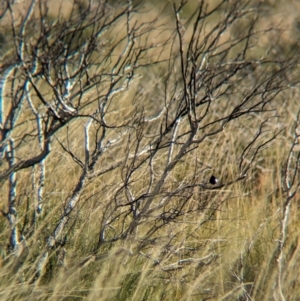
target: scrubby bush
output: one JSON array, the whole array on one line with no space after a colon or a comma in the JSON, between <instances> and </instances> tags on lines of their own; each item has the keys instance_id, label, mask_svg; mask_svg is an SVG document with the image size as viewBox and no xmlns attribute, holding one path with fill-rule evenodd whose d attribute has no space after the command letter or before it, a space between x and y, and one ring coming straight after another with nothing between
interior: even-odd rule
<instances>
[{"instance_id":1,"label":"scrubby bush","mask_svg":"<svg viewBox=\"0 0 300 301\"><path fill-rule=\"evenodd\" d=\"M289 211L299 188L298 163L299 114L297 110L299 55L294 51L296 43L286 23L274 21L268 11L276 12L281 9L280 4L271 8L259 1L177 1L164 3L91 1L57 2L38 0L18 3L8 0L1 7L1 43L0 139L1 155L0 176L2 213L1 234L2 271L0 289L1 298L12 300L174 300L293 300L299 294L297 268L299 251L297 234L291 230L296 228L297 222Z\"/></svg>"}]
</instances>

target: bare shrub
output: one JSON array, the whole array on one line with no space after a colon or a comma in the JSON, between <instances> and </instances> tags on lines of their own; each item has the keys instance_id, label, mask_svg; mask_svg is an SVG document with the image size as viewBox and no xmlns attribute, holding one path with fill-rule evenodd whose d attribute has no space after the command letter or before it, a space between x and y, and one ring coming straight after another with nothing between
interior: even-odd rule
<instances>
[{"instance_id":1,"label":"bare shrub","mask_svg":"<svg viewBox=\"0 0 300 301\"><path fill-rule=\"evenodd\" d=\"M205 272L216 263L220 255L213 242L209 244L197 239L208 225L212 225L222 205L232 198L235 184L248 178L260 155L281 132L278 110L285 91L295 85L293 77L297 56L274 57L265 44L281 30L273 25L261 27L264 11L260 5L251 1L221 1L209 6L202 0L191 14L185 10L185 2L165 6L161 15L152 7L130 2L113 7L104 1L97 3L75 1L69 14L63 13L63 3L57 15L50 15L47 1L32 0L23 15L14 16L15 4L6 0L2 13L4 20L10 20L5 26L12 36L1 63L1 153L0 180L4 207L2 211L9 225L9 231L4 231L1 239L8 271L13 271L16 280L32 284L43 278L51 281L61 267L66 268L70 276L93 262L105 262L110 258L120 261L121 256L141 256L151 268L158 267L163 274L191 267ZM73 270L65 267L64 258L69 248L74 253ZM126 298L121 289L116 296Z\"/></svg>"}]
</instances>

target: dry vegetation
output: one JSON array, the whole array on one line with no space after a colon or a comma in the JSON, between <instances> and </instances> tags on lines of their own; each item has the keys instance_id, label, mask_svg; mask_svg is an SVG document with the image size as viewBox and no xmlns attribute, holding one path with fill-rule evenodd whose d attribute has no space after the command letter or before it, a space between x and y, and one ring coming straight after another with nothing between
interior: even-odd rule
<instances>
[{"instance_id":1,"label":"dry vegetation","mask_svg":"<svg viewBox=\"0 0 300 301\"><path fill-rule=\"evenodd\" d=\"M1 199L0 239L1 267L0 300L285 300L298 300L300 293L299 273L300 251L298 208L300 115L299 98L299 23L296 6L278 1L162 1L153 5L144 1L55 1L47 0L19 1L5 0L0 7L0 76L0 175ZM209 180L213 175L220 179L216 184Z\"/></svg>"}]
</instances>

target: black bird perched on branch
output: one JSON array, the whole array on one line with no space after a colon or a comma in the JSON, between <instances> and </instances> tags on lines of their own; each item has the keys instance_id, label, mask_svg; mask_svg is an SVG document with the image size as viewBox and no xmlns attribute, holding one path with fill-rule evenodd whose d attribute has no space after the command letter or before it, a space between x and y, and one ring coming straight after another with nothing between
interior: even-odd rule
<instances>
[{"instance_id":1,"label":"black bird perched on branch","mask_svg":"<svg viewBox=\"0 0 300 301\"><path fill-rule=\"evenodd\" d=\"M210 177L209 183L210 181L210 184L214 185L218 183L219 180L213 175Z\"/></svg>"}]
</instances>

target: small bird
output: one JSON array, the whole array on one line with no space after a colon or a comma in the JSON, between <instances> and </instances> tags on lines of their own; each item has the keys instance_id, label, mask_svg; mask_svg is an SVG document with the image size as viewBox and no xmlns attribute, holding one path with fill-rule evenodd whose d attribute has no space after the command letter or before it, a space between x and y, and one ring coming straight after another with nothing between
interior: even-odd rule
<instances>
[{"instance_id":1,"label":"small bird","mask_svg":"<svg viewBox=\"0 0 300 301\"><path fill-rule=\"evenodd\" d=\"M218 183L220 181L213 175L210 177L210 181L209 179L210 184L214 185Z\"/></svg>"}]
</instances>

